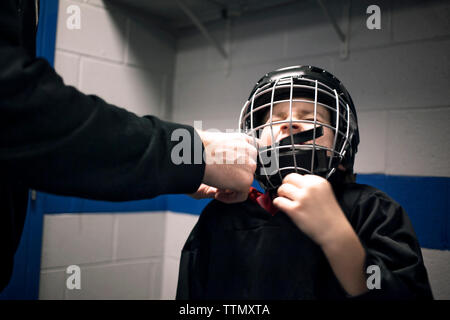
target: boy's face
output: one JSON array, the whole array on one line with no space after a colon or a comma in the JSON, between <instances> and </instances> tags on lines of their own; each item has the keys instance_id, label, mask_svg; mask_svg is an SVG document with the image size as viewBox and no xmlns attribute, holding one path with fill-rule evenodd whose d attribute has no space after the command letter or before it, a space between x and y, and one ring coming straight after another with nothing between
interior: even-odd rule
<instances>
[{"instance_id":1,"label":"boy's face","mask_svg":"<svg viewBox=\"0 0 450 320\"><path fill-rule=\"evenodd\" d=\"M299 120L307 120L314 121L314 101L306 102L292 101L292 121ZM274 103L273 109L272 122L290 120L290 102L281 102L276 104ZM272 125L275 142L276 142L291 135L290 128L290 122L285 123L275 124ZM316 139L315 143L328 148L331 149L333 145L334 133L330 128L323 127L324 135ZM330 113L324 106L317 105L317 112L316 121L330 125ZM292 122L292 134L293 134L315 128L313 123L304 123ZM266 146L271 145L272 141L271 126L266 126L261 133L261 143ZM270 122L270 109L265 116L263 122L266 124ZM312 141L308 141L307 144L312 144Z\"/></svg>"}]
</instances>

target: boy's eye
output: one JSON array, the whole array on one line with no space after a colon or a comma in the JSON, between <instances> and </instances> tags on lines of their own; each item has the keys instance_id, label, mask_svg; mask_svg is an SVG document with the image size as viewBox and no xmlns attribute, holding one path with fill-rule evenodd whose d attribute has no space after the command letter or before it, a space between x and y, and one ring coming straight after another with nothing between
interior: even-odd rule
<instances>
[{"instance_id":1,"label":"boy's eye","mask_svg":"<svg viewBox=\"0 0 450 320\"><path fill-rule=\"evenodd\" d=\"M280 121L283 120L281 117L277 116L272 116L272 122ZM267 123L271 122L270 121L270 117L269 117L266 122Z\"/></svg>"},{"instance_id":2,"label":"boy's eye","mask_svg":"<svg viewBox=\"0 0 450 320\"><path fill-rule=\"evenodd\" d=\"M324 122L322 117L318 115L317 114L316 121L319 122ZM314 116L310 116L312 117L308 117L304 118L304 120L313 121L314 121Z\"/></svg>"}]
</instances>

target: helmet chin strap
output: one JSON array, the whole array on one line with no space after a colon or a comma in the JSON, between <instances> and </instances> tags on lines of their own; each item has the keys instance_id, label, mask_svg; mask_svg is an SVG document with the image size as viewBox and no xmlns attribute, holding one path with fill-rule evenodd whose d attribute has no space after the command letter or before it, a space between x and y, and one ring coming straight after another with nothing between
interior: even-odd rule
<instances>
[{"instance_id":1,"label":"helmet chin strap","mask_svg":"<svg viewBox=\"0 0 450 320\"><path fill-rule=\"evenodd\" d=\"M282 147L286 146L299 145L303 144L314 139L314 128L309 130L303 131L286 137L274 143L275 148L280 146ZM315 137L316 139L320 137L324 134L322 126L317 126L315 132L316 130ZM270 153L271 149L272 149L272 145L265 147L260 147L258 152ZM285 150L290 150L287 148L282 148Z\"/></svg>"},{"instance_id":2,"label":"helmet chin strap","mask_svg":"<svg viewBox=\"0 0 450 320\"><path fill-rule=\"evenodd\" d=\"M312 173L325 177L328 171L329 158L325 149L303 149L295 148L294 145L300 145L305 143L314 139L314 129L305 131L294 134L282 139L275 144L272 150L272 145L265 147L259 149L259 155L255 177L266 191L275 192L281 184L284 177L291 173L308 174ZM323 136L323 126L316 127L315 134L316 139ZM311 161L313 154L316 160L314 163L314 168L311 168ZM278 166L273 167L274 161ZM278 156L278 159L274 159L274 155Z\"/></svg>"},{"instance_id":3,"label":"helmet chin strap","mask_svg":"<svg viewBox=\"0 0 450 320\"><path fill-rule=\"evenodd\" d=\"M310 129L310 130L299 132L297 133L282 139L278 142L276 143L280 146L292 145L292 141L291 136L293 139L293 143L296 144L302 144L306 142L310 141L314 139L314 129ZM322 126L318 126L315 131L316 131L315 136L316 139L320 137L324 134Z\"/></svg>"}]
</instances>

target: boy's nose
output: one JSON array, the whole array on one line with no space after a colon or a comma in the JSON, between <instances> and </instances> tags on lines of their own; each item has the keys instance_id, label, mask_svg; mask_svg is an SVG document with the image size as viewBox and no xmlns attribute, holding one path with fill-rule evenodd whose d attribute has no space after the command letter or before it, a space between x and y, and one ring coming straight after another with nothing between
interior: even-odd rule
<instances>
[{"instance_id":1,"label":"boy's nose","mask_svg":"<svg viewBox=\"0 0 450 320\"><path fill-rule=\"evenodd\" d=\"M291 129L291 125L288 121L288 123L283 123L281 126L281 130L284 136L285 135L290 135L291 132L290 127ZM295 134L304 130L301 124L296 122L292 122L292 134Z\"/></svg>"}]
</instances>

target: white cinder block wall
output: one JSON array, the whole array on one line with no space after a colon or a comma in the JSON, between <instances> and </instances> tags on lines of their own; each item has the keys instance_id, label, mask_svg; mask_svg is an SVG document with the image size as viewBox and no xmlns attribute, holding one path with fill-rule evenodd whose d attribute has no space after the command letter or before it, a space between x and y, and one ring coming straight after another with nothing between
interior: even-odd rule
<instances>
[{"instance_id":1,"label":"white cinder block wall","mask_svg":"<svg viewBox=\"0 0 450 320\"><path fill-rule=\"evenodd\" d=\"M160 299L162 294L164 256L165 224L171 217L164 212L63 214L44 214L44 225L39 299ZM170 108L175 49L175 40L165 31L147 23L139 17L125 14L107 6L101 1L78 1L60 0L56 42L55 67L67 84L75 86L83 92L97 95L109 102L141 115L152 114L167 119ZM81 269L81 290L66 290L66 268L70 265L78 265ZM67 7L74 4L81 8L81 30L71 30L66 27Z\"/></svg>"},{"instance_id":2,"label":"white cinder block wall","mask_svg":"<svg viewBox=\"0 0 450 320\"><path fill-rule=\"evenodd\" d=\"M133 18L103 7L101 1L79 1L84 17L81 31L70 31L65 28L65 7L74 1L60 0L60 8L55 65L66 81L87 93L95 93L109 101L141 114L150 113L188 124L201 120L203 129L216 128L222 130L236 128L240 109L254 84L263 74L276 68L300 64L311 64L327 69L343 81L351 93L357 107L360 125L361 143L356 162L356 171L360 173L449 177L450 133L448 123L450 116L450 62L448 54L450 48L449 3L442 1L376 1L381 8L382 30L368 30L365 25L367 7L373 3L369 1L352 1L350 27L349 57L343 60L339 56L340 45L337 35L315 2L301 2L295 7L233 19L228 34L224 22L218 22L207 26L231 56L225 61L196 29L186 30L174 39L157 28L140 25ZM197 220L195 215L167 212L147 213L45 215L40 291L40 298L100 298L171 299L175 297L180 251L188 234ZM422 248L435 297L439 299L450 299L450 252ZM79 292L65 290L65 268L71 264L80 264L85 284ZM332 12L343 26L341 1L327 1Z\"/></svg>"}]
</instances>

